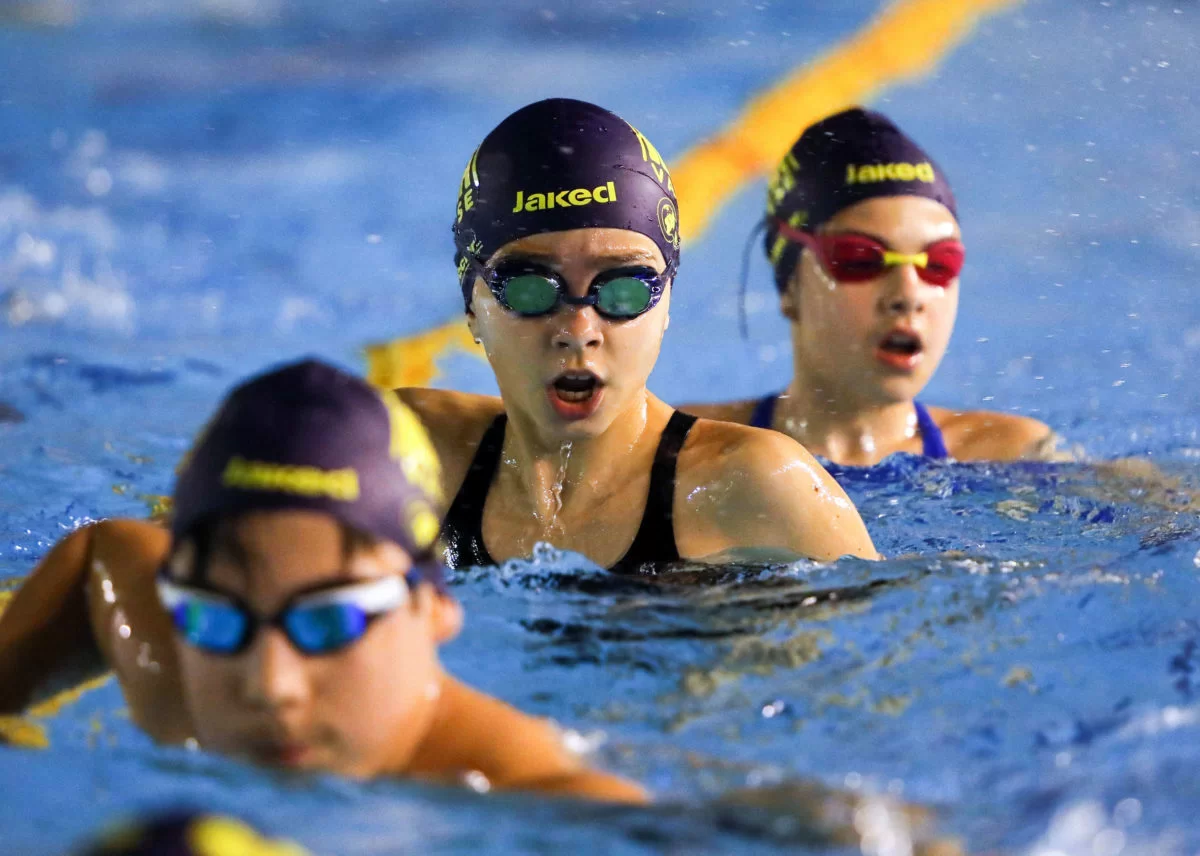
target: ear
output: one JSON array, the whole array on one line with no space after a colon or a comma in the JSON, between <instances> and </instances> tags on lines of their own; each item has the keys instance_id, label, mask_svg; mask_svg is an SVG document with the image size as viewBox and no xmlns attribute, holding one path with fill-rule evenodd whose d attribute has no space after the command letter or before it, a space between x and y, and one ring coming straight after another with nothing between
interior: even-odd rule
<instances>
[{"instance_id":1,"label":"ear","mask_svg":"<svg viewBox=\"0 0 1200 856\"><path fill-rule=\"evenodd\" d=\"M788 279L786 288L780 296L780 311L788 320L794 323L799 322L799 311L798 294L800 286L800 273L801 265L798 261Z\"/></svg>"},{"instance_id":2,"label":"ear","mask_svg":"<svg viewBox=\"0 0 1200 856\"><path fill-rule=\"evenodd\" d=\"M431 618L435 642L439 645L445 644L458 636L462 628L464 616L462 606L458 601L449 595L440 593L428 586L429 594L433 599Z\"/></svg>"}]
</instances>

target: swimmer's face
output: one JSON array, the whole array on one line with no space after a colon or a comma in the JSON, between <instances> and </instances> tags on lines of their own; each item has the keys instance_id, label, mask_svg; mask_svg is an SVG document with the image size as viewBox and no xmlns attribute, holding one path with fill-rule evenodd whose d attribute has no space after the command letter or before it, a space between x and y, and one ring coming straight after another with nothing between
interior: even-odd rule
<instances>
[{"instance_id":1,"label":"swimmer's face","mask_svg":"<svg viewBox=\"0 0 1200 856\"><path fill-rule=\"evenodd\" d=\"M294 647L279 627L260 625L245 651L229 657L204 652L176 638L184 695L197 740L207 749L271 766L328 771L359 778L404 770L428 728L442 675L436 653L437 644L458 632L458 604L437 595L431 584L421 584L406 602L370 622L363 637L330 655L307 656ZM247 513L215 528L210 549L206 585L239 598L260 616L274 616L294 593L329 581L352 583L405 573L412 561L406 552L391 543L346 550L342 528L328 515L301 510ZM171 576L185 583L192 579L193 546L186 541L171 562Z\"/></svg>"},{"instance_id":2,"label":"swimmer's face","mask_svg":"<svg viewBox=\"0 0 1200 856\"><path fill-rule=\"evenodd\" d=\"M851 394L866 405L912 400L932 377L948 346L958 308L959 286L957 278L944 288L923 282L912 265L890 266L880 277L864 283L840 284L833 279L811 251L804 251L781 303L784 314L793 320L793 339L797 359L811 372L842 394ZM961 238L957 221L947 208L933 200L916 196L874 197L844 209L824 224L821 234L854 233L871 237L899 254L918 254L936 241Z\"/></svg>"},{"instance_id":3,"label":"swimmer's face","mask_svg":"<svg viewBox=\"0 0 1200 856\"><path fill-rule=\"evenodd\" d=\"M530 318L520 316L503 308L481 277L475 280L469 325L485 349L510 416L527 420L549 441L599 435L618 417L644 401L646 381L656 361L669 317L670 287L652 309L630 320L613 320L600 316L594 307L560 305L552 314ZM617 268L644 267L660 273L666 267L660 250L649 237L625 229L587 228L532 236L506 244L489 260L492 266L515 260L528 260L551 268L565 278L572 296L585 297L595 276Z\"/></svg>"}]
</instances>

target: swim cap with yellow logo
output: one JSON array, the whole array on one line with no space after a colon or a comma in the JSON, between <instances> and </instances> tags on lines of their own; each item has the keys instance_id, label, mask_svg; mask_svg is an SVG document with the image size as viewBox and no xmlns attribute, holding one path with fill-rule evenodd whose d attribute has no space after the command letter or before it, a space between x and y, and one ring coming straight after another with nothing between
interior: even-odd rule
<instances>
[{"instance_id":1,"label":"swim cap with yellow logo","mask_svg":"<svg viewBox=\"0 0 1200 856\"><path fill-rule=\"evenodd\" d=\"M514 112L489 133L470 159L461 181L454 225L456 260L466 308L469 312L473 281L466 260L469 255L483 264L504 244L530 235L588 227L628 229L647 236L658 245L670 271L677 269L679 257L679 214L673 185L663 158L646 137L614 113L587 102L558 98L539 101Z\"/></svg>"},{"instance_id":2,"label":"swim cap with yellow logo","mask_svg":"<svg viewBox=\"0 0 1200 856\"><path fill-rule=\"evenodd\" d=\"M934 199L957 217L954 197L946 178L935 162L885 115L855 107L826 118L807 128L778 166L768 186L765 250L774 268L777 288L783 293L801 253L801 248L780 235L775 222L781 220L798 229L813 231L843 209L870 197L912 195Z\"/></svg>"},{"instance_id":3,"label":"swim cap with yellow logo","mask_svg":"<svg viewBox=\"0 0 1200 856\"><path fill-rule=\"evenodd\" d=\"M177 477L171 531L176 544L204 519L258 510L303 509L325 512L344 523L383 540L395 542L421 561L420 573L440 588L443 584L441 567L427 560L439 532L442 503L439 460L419 419L392 392L380 393L364 381L323 362L308 360L280 367L249 380L231 392L207 426Z\"/></svg>"}]
</instances>

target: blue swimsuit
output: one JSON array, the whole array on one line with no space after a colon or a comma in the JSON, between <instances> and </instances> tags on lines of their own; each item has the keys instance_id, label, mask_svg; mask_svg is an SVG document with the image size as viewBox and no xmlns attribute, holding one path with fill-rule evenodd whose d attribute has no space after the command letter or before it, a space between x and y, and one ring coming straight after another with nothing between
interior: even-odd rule
<instances>
[{"instance_id":1,"label":"blue swimsuit","mask_svg":"<svg viewBox=\"0 0 1200 856\"><path fill-rule=\"evenodd\" d=\"M924 456L935 459L944 459L950 457L942 433L928 411L920 402L913 401L917 422L917 426L922 438ZM771 429L776 405L779 397L777 393L761 398L757 403L749 421L750 426Z\"/></svg>"}]
</instances>

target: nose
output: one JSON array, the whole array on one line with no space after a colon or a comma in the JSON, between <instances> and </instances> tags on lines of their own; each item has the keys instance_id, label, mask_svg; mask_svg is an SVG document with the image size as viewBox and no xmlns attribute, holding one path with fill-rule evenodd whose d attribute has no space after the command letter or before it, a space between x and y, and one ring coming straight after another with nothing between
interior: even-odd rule
<instances>
[{"instance_id":1,"label":"nose","mask_svg":"<svg viewBox=\"0 0 1200 856\"><path fill-rule=\"evenodd\" d=\"M880 309L883 314L901 316L922 313L926 307L925 292L916 268L913 264L901 264L890 268L885 279L885 284L880 293Z\"/></svg>"},{"instance_id":2,"label":"nose","mask_svg":"<svg viewBox=\"0 0 1200 856\"><path fill-rule=\"evenodd\" d=\"M604 341L602 320L592 306L577 306L563 305L552 317L553 330L552 341L554 348L581 354L591 349L598 348Z\"/></svg>"},{"instance_id":3,"label":"nose","mask_svg":"<svg viewBox=\"0 0 1200 856\"><path fill-rule=\"evenodd\" d=\"M246 701L257 708L275 711L297 706L308 700L310 689L306 658L292 647L280 630L272 628L261 628L251 647L244 656L243 690Z\"/></svg>"}]
</instances>

